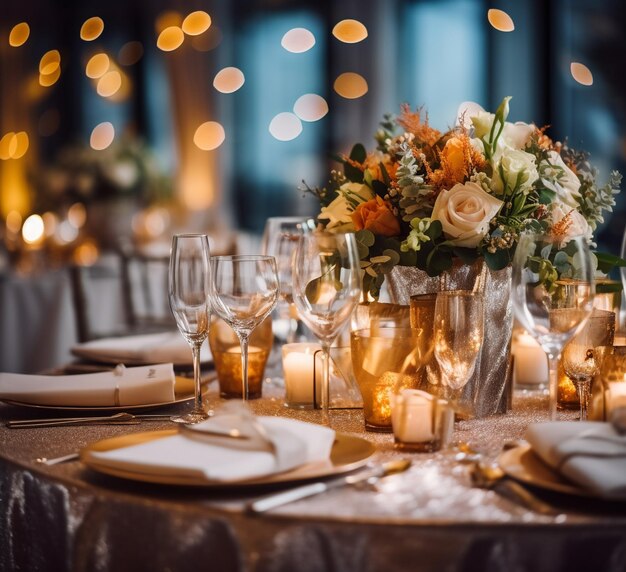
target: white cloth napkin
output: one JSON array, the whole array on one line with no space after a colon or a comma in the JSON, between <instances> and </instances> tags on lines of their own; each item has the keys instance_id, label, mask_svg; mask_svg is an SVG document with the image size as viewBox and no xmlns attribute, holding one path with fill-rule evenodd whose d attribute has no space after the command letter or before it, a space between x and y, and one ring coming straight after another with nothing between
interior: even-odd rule
<instances>
[{"instance_id":1,"label":"white cloth napkin","mask_svg":"<svg viewBox=\"0 0 626 572\"><path fill-rule=\"evenodd\" d=\"M286 418L264 416L254 417L251 413L225 406L213 418L185 429L176 435L106 452L90 452L90 458L100 464L146 474L204 478L212 481L229 482L243 481L289 470L306 463L328 461L336 433L329 428ZM250 439L235 439L216 436L211 433L228 433L234 429Z\"/></svg>"},{"instance_id":2,"label":"white cloth napkin","mask_svg":"<svg viewBox=\"0 0 626 572\"><path fill-rule=\"evenodd\" d=\"M611 498L626 498L626 436L619 433L611 423L591 422L552 422L531 425L527 430L526 438L535 453L545 462L571 481L600 496Z\"/></svg>"},{"instance_id":3,"label":"white cloth napkin","mask_svg":"<svg viewBox=\"0 0 626 572\"><path fill-rule=\"evenodd\" d=\"M155 363L172 363L176 365L191 364L192 360L190 346L178 331L151 334L99 339L74 346L71 350L73 354L83 358L98 361L114 362ZM210 361L209 352L205 343L201 353L201 362Z\"/></svg>"},{"instance_id":4,"label":"white cloth napkin","mask_svg":"<svg viewBox=\"0 0 626 572\"><path fill-rule=\"evenodd\" d=\"M88 374L61 376L52 376L0 373L0 400L4 399L39 405L74 407L123 406L173 402L174 398L174 385L175 381L173 365L172 363L130 368L118 368L114 371Z\"/></svg>"}]
</instances>

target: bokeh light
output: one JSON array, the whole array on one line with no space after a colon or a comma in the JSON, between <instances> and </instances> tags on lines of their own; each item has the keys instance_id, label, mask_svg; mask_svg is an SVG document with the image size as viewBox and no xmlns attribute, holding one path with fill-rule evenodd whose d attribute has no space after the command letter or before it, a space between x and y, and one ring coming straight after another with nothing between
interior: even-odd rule
<instances>
[{"instance_id":1,"label":"bokeh light","mask_svg":"<svg viewBox=\"0 0 626 572\"><path fill-rule=\"evenodd\" d=\"M87 215L85 207L82 203L75 203L70 206L67 214L67 218L71 225L78 229L84 226L86 221Z\"/></svg>"},{"instance_id":2,"label":"bokeh light","mask_svg":"<svg viewBox=\"0 0 626 572\"><path fill-rule=\"evenodd\" d=\"M97 53L91 57L88 61L86 65L86 73L87 77L94 79L101 78L109 69L111 63L109 57L106 53Z\"/></svg>"},{"instance_id":3,"label":"bokeh light","mask_svg":"<svg viewBox=\"0 0 626 572\"><path fill-rule=\"evenodd\" d=\"M122 78L120 73L116 70L113 70L108 72L98 80L97 89L98 94L103 97L110 97L118 92L122 85Z\"/></svg>"},{"instance_id":4,"label":"bokeh light","mask_svg":"<svg viewBox=\"0 0 626 572\"><path fill-rule=\"evenodd\" d=\"M40 74L45 76L52 75L60 66L61 57L59 50L50 50L43 55L40 61L39 66L39 70Z\"/></svg>"},{"instance_id":5,"label":"bokeh light","mask_svg":"<svg viewBox=\"0 0 626 572\"><path fill-rule=\"evenodd\" d=\"M213 150L219 147L225 139L225 132L223 127L220 123L213 121L209 121L202 124L197 128L193 139L196 146L201 149L207 151Z\"/></svg>"},{"instance_id":6,"label":"bokeh light","mask_svg":"<svg viewBox=\"0 0 626 572\"><path fill-rule=\"evenodd\" d=\"M334 85L334 90L341 96L348 99L354 99L364 96L368 91L368 85L366 80L359 74L352 72L345 72L336 78Z\"/></svg>"},{"instance_id":7,"label":"bokeh light","mask_svg":"<svg viewBox=\"0 0 626 572\"><path fill-rule=\"evenodd\" d=\"M19 211L13 210L7 214L6 219L6 228L12 233L16 234L20 231L22 224L23 218Z\"/></svg>"},{"instance_id":8,"label":"bokeh light","mask_svg":"<svg viewBox=\"0 0 626 572\"><path fill-rule=\"evenodd\" d=\"M345 19L336 24L331 33L339 40L345 43L357 43L367 38L368 34L367 28L360 21L352 19Z\"/></svg>"},{"instance_id":9,"label":"bokeh light","mask_svg":"<svg viewBox=\"0 0 626 572\"><path fill-rule=\"evenodd\" d=\"M13 159L19 159L23 157L26 153L29 147L29 139L28 135L24 130L19 132L15 133L11 141L9 149L10 151L10 157Z\"/></svg>"},{"instance_id":10,"label":"bokeh light","mask_svg":"<svg viewBox=\"0 0 626 572\"><path fill-rule=\"evenodd\" d=\"M22 237L27 244L35 244L41 241L44 235L44 223L42 217L37 214L33 214L26 219L22 227Z\"/></svg>"},{"instance_id":11,"label":"bokeh light","mask_svg":"<svg viewBox=\"0 0 626 572\"><path fill-rule=\"evenodd\" d=\"M269 131L272 136L278 140L283 141L287 141L292 140L299 136L302 131L302 124L299 118L295 114L288 112L282 112L275 116L270 123L269 127Z\"/></svg>"},{"instance_id":12,"label":"bokeh light","mask_svg":"<svg viewBox=\"0 0 626 572\"><path fill-rule=\"evenodd\" d=\"M298 98L294 105L294 113L302 120L310 122L316 121L322 118L327 114L329 109L326 100L319 95L310 93L311 94L305 94Z\"/></svg>"},{"instance_id":13,"label":"bokeh light","mask_svg":"<svg viewBox=\"0 0 626 572\"><path fill-rule=\"evenodd\" d=\"M505 11L497 9L489 9L487 14L488 20L492 27L499 31L504 32L512 32L515 28L513 19Z\"/></svg>"},{"instance_id":14,"label":"bokeh light","mask_svg":"<svg viewBox=\"0 0 626 572\"><path fill-rule=\"evenodd\" d=\"M191 13L183 20L182 29L185 34L192 36L196 36L201 34L208 30L211 25L211 18L209 14L203 11L196 11Z\"/></svg>"},{"instance_id":15,"label":"bokeh light","mask_svg":"<svg viewBox=\"0 0 626 572\"><path fill-rule=\"evenodd\" d=\"M76 248L73 253L73 259L76 264L82 266L91 266L97 262L99 255L99 250L97 245L92 239L87 239L78 246Z\"/></svg>"},{"instance_id":16,"label":"bokeh light","mask_svg":"<svg viewBox=\"0 0 626 572\"><path fill-rule=\"evenodd\" d=\"M29 25L25 22L21 22L14 26L11 30L9 37L9 45L13 47L18 47L23 45L28 40L30 33L30 29Z\"/></svg>"},{"instance_id":17,"label":"bokeh light","mask_svg":"<svg viewBox=\"0 0 626 572\"><path fill-rule=\"evenodd\" d=\"M155 22L156 33L159 34L169 27L181 27L183 19L181 14L179 12L172 10L163 12L159 15Z\"/></svg>"},{"instance_id":18,"label":"bokeh light","mask_svg":"<svg viewBox=\"0 0 626 572\"><path fill-rule=\"evenodd\" d=\"M577 62L571 62L570 68L571 74L575 81L583 85L588 86L593 85L593 77L592 73L589 68L585 65L581 63Z\"/></svg>"},{"instance_id":19,"label":"bokeh light","mask_svg":"<svg viewBox=\"0 0 626 572\"><path fill-rule=\"evenodd\" d=\"M223 93L233 93L242 87L245 81L245 77L241 70L235 67L226 67L216 74L213 84L215 89Z\"/></svg>"},{"instance_id":20,"label":"bokeh light","mask_svg":"<svg viewBox=\"0 0 626 572\"><path fill-rule=\"evenodd\" d=\"M58 217L55 213L48 211L43 214L42 217L44 223L45 235L49 237L53 236L55 233L59 222Z\"/></svg>"},{"instance_id":21,"label":"bokeh light","mask_svg":"<svg viewBox=\"0 0 626 572\"><path fill-rule=\"evenodd\" d=\"M182 45L184 38L184 34L181 28L177 26L171 26L164 29L159 35L157 41L157 47L163 51L173 51Z\"/></svg>"},{"instance_id":22,"label":"bokeh light","mask_svg":"<svg viewBox=\"0 0 626 572\"><path fill-rule=\"evenodd\" d=\"M79 232L68 220L64 220L59 224L57 232L57 237L59 242L63 244L63 243L68 244L72 242L78 238Z\"/></svg>"},{"instance_id":23,"label":"bokeh light","mask_svg":"<svg viewBox=\"0 0 626 572\"><path fill-rule=\"evenodd\" d=\"M103 150L110 146L114 139L115 135L115 129L111 122L102 122L93 129L90 138L90 146L95 150Z\"/></svg>"},{"instance_id":24,"label":"bokeh light","mask_svg":"<svg viewBox=\"0 0 626 572\"><path fill-rule=\"evenodd\" d=\"M310 50L315 44L315 38L312 32L304 28L293 28L283 35L281 42L282 47L288 51L294 53L301 53Z\"/></svg>"},{"instance_id":25,"label":"bokeh light","mask_svg":"<svg viewBox=\"0 0 626 572\"><path fill-rule=\"evenodd\" d=\"M50 87L56 83L60 77L61 73L61 69L59 65L54 72L48 75L40 74L39 77L39 84L43 87Z\"/></svg>"},{"instance_id":26,"label":"bokeh light","mask_svg":"<svg viewBox=\"0 0 626 572\"><path fill-rule=\"evenodd\" d=\"M221 43L223 36L221 29L217 26L213 24L207 32L199 36L195 36L191 38L191 44L196 51L203 52L207 52L213 50Z\"/></svg>"},{"instance_id":27,"label":"bokeh light","mask_svg":"<svg viewBox=\"0 0 626 572\"><path fill-rule=\"evenodd\" d=\"M0 140L0 160L7 160L11 158L11 150L10 148L15 136L15 132L7 132Z\"/></svg>"},{"instance_id":28,"label":"bokeh light","mask_svg":"<svg viewBox=\"0 0 626 572\"><path fill-rule=\"evenodd\" d=\"M81 39L85 41L92 41L98 38L102 33L104 29L104 24L103 20L99 17L91 17L84 22L81 27L80 34Z\"/></svg>"},{"instance_id":29,"label":"bokeh light","mask_svg":"<svg viewBox=\"0 0 626 572\"><path fill-rule=\"evenodd\" d=\"M125 66L129 66L133 65L139 61L143 55L144 51L142 43L138 41L130 41L123 45L120 49L118 56L119 63Z\"/></svg>"}]
</instances>

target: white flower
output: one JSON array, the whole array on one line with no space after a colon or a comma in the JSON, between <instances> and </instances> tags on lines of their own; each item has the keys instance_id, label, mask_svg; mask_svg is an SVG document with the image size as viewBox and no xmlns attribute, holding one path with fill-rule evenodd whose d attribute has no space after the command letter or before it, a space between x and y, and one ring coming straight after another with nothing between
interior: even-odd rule
<instances>
[{"instance_id":1,"label":"white flower","mask_svg":"<svg viewBox=\"0 0 626 572\"><path fill-rule=\"evenodd\" d=\"M548 151L549 163L543 162L540 166L541 180L545 187L555 192L557 196L557 201L562 203L573 209L577 209L579 205L579 200L581 197L579 190L581 185L580 181L574 172L568 167L565 164L559 153L555 151Z\"/></svg>"},{"instance_id":2,"label":"white flower","mask_svg":"<svg viewBox=\"0 0 626 572\"><path fill-rule=\"evenodd\" d=\"M471 182L463 184L457 184L449 190L441 191L436 200L431 218L441 222L444 234L458 246L472 248L477 246L488 231L490 221L499 211L503 202L484 191L478 184Z\"/></svg>"},{"instance_id":3,"label":"white flower","mask_svg":"<svg viewBox=\"0 0 626 572\"><path fill-rule=\"evenodd\" d=\"M534 155L521 150L505 148L499 160L499 164L494 171L493 184L497 193L502 193L506 183L510 190L516 189L524 194L528 193L539 176L536 165L536 159Z\"/></svg>"},{"instance_id":4,"label":"white flower","mask_svg":"<svg viewBox=\"0 0 626 572\"><path fill-rule=\"evenodd\" d=\"M564 238L568 239L577 236L582 236L591 241L593 237L593 231L584 216L575 208L570 208L565 204L556 202L551 205L550 212L551 224L553 226L567 218L564 228Z\"/></svg>"},{"instance_id":5,"label":"white flower","mask_svg":"<svg viewBox=\"0 0 626 572\"><path fill-rule=\"evenodd\" d=\"M354 230L351 217L352 213L358 205L374 198L374 194L371 188L364 184L358 183L350 182L344 184L340 187L338 196L326 207L322 207L321 213L317 218L329 221L326 227L327 230L337 232L348 232Z\"/></svg>"}]
</instances>

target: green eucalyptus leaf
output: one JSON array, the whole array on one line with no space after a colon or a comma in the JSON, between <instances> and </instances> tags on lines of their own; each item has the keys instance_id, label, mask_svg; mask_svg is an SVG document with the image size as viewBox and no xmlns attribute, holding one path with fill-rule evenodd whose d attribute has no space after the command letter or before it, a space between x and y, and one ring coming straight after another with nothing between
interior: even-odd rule
<instances>
[{"instance_id":1,"label":"green eucalyptus leaf","mask_svg":"<svg viewBox=\"0 0 626 572\"><path fill-rule=\"evenodd\" d=\"M375 235L370 231L366 229L362 229L355 233L355 237L357 242L362 244L367 247L373 246L375 242Z\"/></svg>"},{"instance_id":2,"label":"green eucalyptus leaf","mask_svg":"<svg viewBox=\"0 0 626 572\"><path fill-rule=\"evenodd\" d=\"M482 252L486 263L488 267L492 270L500 270L506 267L511 264L512 258L512 254L511 249L500 249L493 253L488 252L486 248L483 248Z\"/></svg>"},{"instance_id":3,"label":"green eucalyptus leaf","mask_svg":"<svg viewBox=\"0 0 626 572\"><path fill-rule=\"evenodd\" d=\"M618 267L626 267L626 260L614 255L607 253L602 253L596 252L595 255L598 261L598 270L604 274L608 274L613 268Z\"/></svg>"},{"instance_id":4,"label":"green eucalyptus leaf","mask_svg":"<svg viewBox=\"0 0 626 572\"><path fill-rule=\"evenodd\" d=\"M556 196L556 192L544 188L539 191L538 196L540 204L548 205L553 203Z\"/></svg>"},{"instance_id":5,"label":"green eucalyptus leaf","mask_svg":"<svg viewBox=\"0 0 626 572\"><path fill-rule=\"evenodd\" d=\"M320 297L321 291L322 278L320 277L312 280L308 283L305 289L305 295L308 301L312 304L316 304Z\"/></svg>"}]
</instances>

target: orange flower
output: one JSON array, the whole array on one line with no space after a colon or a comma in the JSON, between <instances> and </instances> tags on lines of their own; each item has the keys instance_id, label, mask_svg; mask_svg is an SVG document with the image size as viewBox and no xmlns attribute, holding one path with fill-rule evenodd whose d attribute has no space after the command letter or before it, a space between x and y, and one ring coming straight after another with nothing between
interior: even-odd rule
<instances>
[{"instance_id":1,"label":"orange flower","mask_svg":"<svg viewBox=\"0 0 626 572\"><path fill-rule=\"evenodd\" d=\"M378 196L374 197L376 198L359 205L352 214L351 217L356 230L366 229L377 235L384 236L396 236L400 234L400 226L398 220L391 210L386 202Z\"/></svg>"},{"instance_id":2,"label":"orange flower","mask_svg":"<svg viewBox=\"0 0 626 572\"><path fill-rule=\"evenodd\" d=\"M455 182L462 182L466 175L466 147L464 141L457 137L453 137L447 141L441 153L442 164L445 160L445 164L446 164L451 176Z\"/></svg>"}]
</instances>

